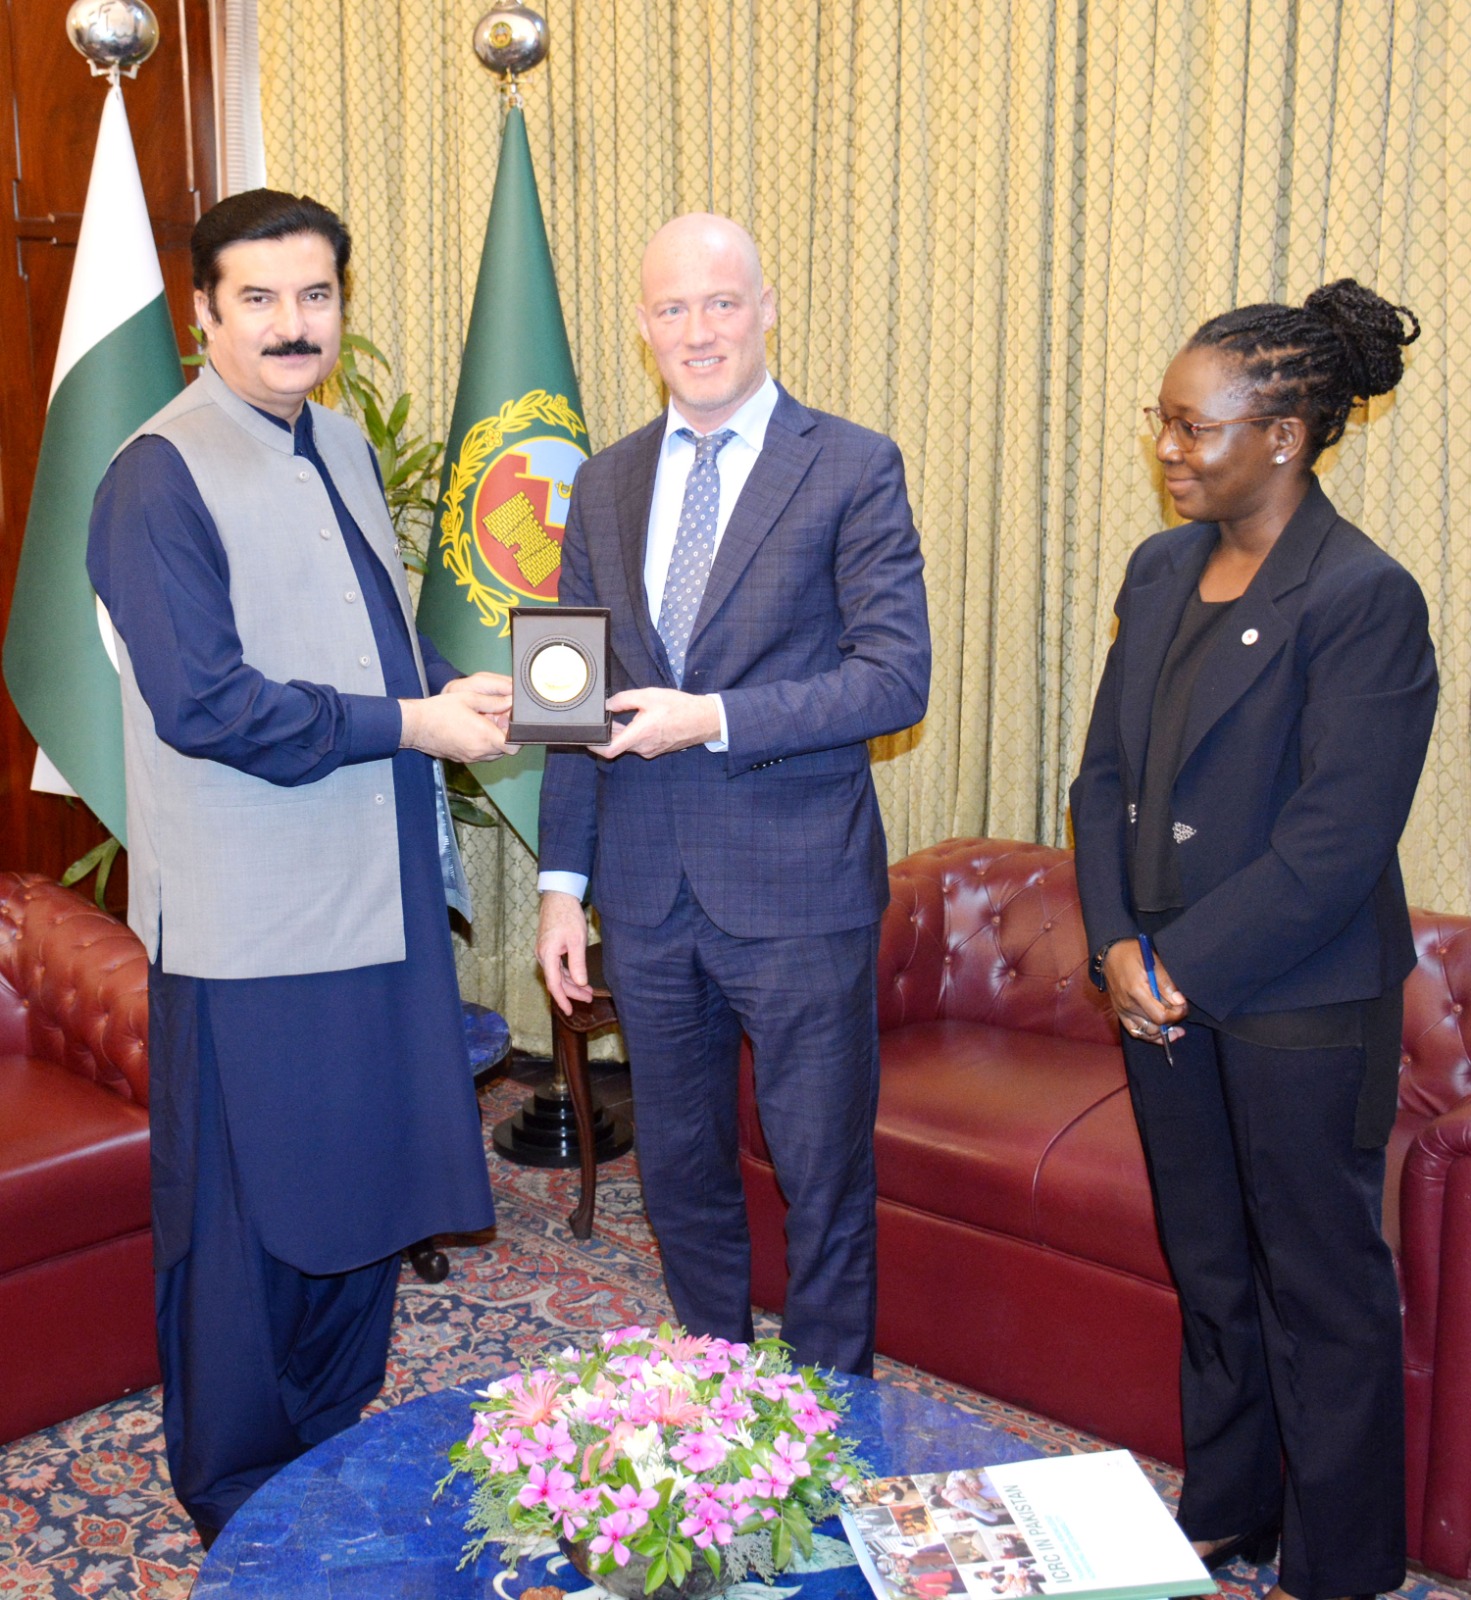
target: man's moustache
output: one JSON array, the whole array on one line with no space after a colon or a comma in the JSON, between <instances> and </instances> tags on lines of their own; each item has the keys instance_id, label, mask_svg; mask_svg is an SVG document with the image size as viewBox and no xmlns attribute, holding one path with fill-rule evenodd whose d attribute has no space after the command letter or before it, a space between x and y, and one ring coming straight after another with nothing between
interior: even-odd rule
<instances>
[{"instance_id":1,"label":"man's moustache","mask_svg":"<svg viewBox=\"0 0 1471 1600\"><path fill-rule=\"evenodd\" d=\"M321 348L303 337L296 340L277 344L266 348L263 352L263 356L301 356L321 354Z\"/></svg>"}]
</instances>

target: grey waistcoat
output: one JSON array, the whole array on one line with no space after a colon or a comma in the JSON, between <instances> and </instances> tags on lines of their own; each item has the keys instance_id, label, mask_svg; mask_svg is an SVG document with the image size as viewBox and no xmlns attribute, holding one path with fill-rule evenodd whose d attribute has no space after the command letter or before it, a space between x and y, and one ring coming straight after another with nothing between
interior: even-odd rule
<instances>
[{"instance_id":1,"label":"grey waistcoat","mask_svg":"<svg viewBox=\"0 0 1471 1600\"><path fill-rule=\"evenodd\" d=\"M287 788L172 748L160 740L119 637L129 840L129 921L155 959L169 972L205 978L248 978L334 971L405 958L392 762L387 759L341 767L320 781ZM320 473L293 452L293 435L260 416L208 366L199 378L138 431L165 437L178 449L218 530L228 559L231 602L245 660L269 679L328 683L341 691L383 695L384 683L368 609ZM359 429L332 410L312 406L316 444L344 503L394 583L424 686L412 609L390 519ZM438 843L447 899L468 915L468 894L437 766Z\"/></svg>"}]
</instances>

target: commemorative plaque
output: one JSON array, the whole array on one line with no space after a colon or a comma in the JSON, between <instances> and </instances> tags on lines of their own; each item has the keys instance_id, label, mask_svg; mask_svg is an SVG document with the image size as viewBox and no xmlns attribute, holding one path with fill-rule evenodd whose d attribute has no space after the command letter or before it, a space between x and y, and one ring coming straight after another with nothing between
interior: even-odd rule
<instances>
[{"instance_id":1,"label":"commemorative plaque","mask_svg":"<svg viewBox=\"0 0 1471 1600\"><path fill-rule=\"evenodd\" d=\"M603 705L607 697L609 611L605 608L527 606L510 608L513 692L508 741L523 744L602 744L612 737L612 718Z\"/></svg>"}]
</instances>

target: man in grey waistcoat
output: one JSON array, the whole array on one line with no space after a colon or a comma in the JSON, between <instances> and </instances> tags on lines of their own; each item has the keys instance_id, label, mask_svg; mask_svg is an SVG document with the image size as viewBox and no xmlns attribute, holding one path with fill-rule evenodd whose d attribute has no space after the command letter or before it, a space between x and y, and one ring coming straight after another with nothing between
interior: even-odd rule
<instances>
[{"instance_id":1,"label":"man in grey waistcoat","mask_svg":"<svg viewBox=\"0 0 1471 1600\"><path fill-rule=\"evenodd\" d=\"M207 1544L249 1494L290 1459L354 1422L383 1383L400 1249L435 1232L483 1229L494 1218L461 1019L446 907L469 908L437 758L484 761L504 753L510 683L496 674L461 675L418 634L373 453L352 421L306 400L338 359L349 236L337 216L312 200L259 189L227 199L200 218L192 239L195 305L210 357L198 380L150 420L115 458L94 503L87 567L116 634L122 688L129 842L129 921L148 947L155 1266L167 1453L174 1489Z\"/></svg>"}]
</instances>

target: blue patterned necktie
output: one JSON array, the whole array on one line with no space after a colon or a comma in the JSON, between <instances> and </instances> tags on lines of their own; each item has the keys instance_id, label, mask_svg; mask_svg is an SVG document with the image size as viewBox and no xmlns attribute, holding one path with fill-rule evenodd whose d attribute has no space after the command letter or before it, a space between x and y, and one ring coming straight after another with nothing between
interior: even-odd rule
<instances>
[{"instance_id":1,"label":"blue patterned necktie","mask_svg":"<svg viewBox=\"0 0 1471 1600\"><path fill-rule=\"evenodd\" d=\"M695 444L695 459L686 483L681 512L661 604L658 626L676 683L682 685L689 642L708 579L714 551L720 498L720 484L717 459L719 452L735 433L730 428L702 437L687 428L679 428L675 435Z\"/></svg>"}]
</instances>

